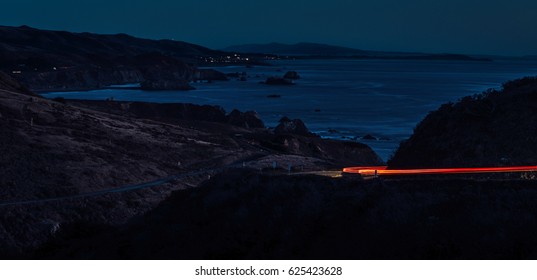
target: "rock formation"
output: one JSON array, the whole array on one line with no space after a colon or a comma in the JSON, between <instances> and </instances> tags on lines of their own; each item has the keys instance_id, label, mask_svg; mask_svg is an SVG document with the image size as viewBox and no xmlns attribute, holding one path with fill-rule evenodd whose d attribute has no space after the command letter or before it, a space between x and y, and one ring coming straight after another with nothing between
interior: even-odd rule
<instances>
[{"instance_id":1,"label":"rock formation","mask_svg":"<svg viewBox=\"0 0 537 280\"><path fill-rule=\"evenodd\" d=\"M227 75L221 72L217 71L213 69L197 69L194 74L194 76L193 80L196 81L226 81L228 80Z\"/></svg>"},{"instance_id":2,"label":"rock formation","mask_svg":"<svg viewBox=\"0 0 537 280\"><path fill-rule=\"evenodd\" d=\"M196 89L190 85L187 81L177 80L145 80L145 81L141 83L141 89L146 90L189 90Z\"/></svg>"},{"instance_id":3,"label":"rock formation","mask_svg":"<svg viewBox=\"0 0 537 280\"><path fill-rule=\"evenodd\" d=\"M257 113L257 112L253 111L241 112L235 109L227 116L227 122L230 124L247 128L265 128L265 126L263 122Z\"/></svg>"},{"instance_id":4,"label":"rock formation","mask_svg":"<svg viewBox=\"0 0 537 280\"><path fill-rule=\"evenodd\" d=\"M288 71L284 76L283 78L285 79L294 80L300 79L300 75L295 71Z\"/></svg>"},{"instance_id":5,"label":"rock formation","mask_svg":"<svg viewBox=\"0 0 537 280\"><path fill-rule=\"evenodd\" d=\"M294 81L293 83L291 80L279 77L268 77L265 81L264 83L268 85L294 85Z\"/></svg>"},{"instance_id":6,"label":"rock formation","mask_svg":"<svg viewBox=\"0 0 537 280\"><path fill-rule=\"evenodd\" d=\"M293 134L305 136L314 136L314 134L309 131L303 121L299 119L290 120L289 118L285 117L284 117L279 121L279 125L275 127L274 132L276 134Z\"/></svg>"}]
</instances>

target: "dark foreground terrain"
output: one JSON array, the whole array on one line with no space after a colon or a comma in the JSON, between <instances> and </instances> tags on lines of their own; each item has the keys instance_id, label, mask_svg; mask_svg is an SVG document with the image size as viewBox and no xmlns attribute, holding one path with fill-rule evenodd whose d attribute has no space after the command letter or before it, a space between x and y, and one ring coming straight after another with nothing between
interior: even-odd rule
<instances>
[{"instance_id":1,"label":"dark foreground terrain","mask_svg":"<svg viewBox=\"0 0 537 280\"><path fill-rule=\"evenodd\" d=\"M232 167L204 182L199 187L175 191L155 208L122 224L109 226L102 223L67 223L36 250L21 256L32 258L47 258L193 259L488 259L537 259L537 186L534 173L483 175L432 176L370 179L348 176L335 178L313 175L288 175ZM533 116L536 82L533 77L506 83L502 91L491 91L444 106L429 115L416 129L416 133L402 145L391 162L396 166L466 166L520 164L534 164L533 133L535 122Z\"/></svg>"},{"instance_id":2,"label":"dark foreground terrain","mask_svg":"<svg viewBox=\"0 0 537 280\"><path fill-rule=\"evenodd\" d=\"M361 180L357 178L332 178L313 176L268 175L246 170L230 170L211 179L197 188L175 192L155 209L123 226L113 227L96 224L73 224L65 227L31 258L88 259L320 259L533 259L537 257L537 206L537 191L534 181L522 180L497 180L439 179L431 177L418 180Z\"/></svg>"}]
</instances>

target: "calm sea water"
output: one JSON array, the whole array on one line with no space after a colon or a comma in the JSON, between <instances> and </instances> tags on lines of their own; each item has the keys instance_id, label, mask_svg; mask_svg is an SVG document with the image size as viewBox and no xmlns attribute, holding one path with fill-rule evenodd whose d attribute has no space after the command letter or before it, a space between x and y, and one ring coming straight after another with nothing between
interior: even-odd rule
<instances>
[{"instance_id":1,"label":"calm sea water","mask_svg":"<svg viewBox=\"0 0 537 280\"><path fill-rule=\"evenodd\" d=\"M462 97L479 93L489 88L499 88L504 81L537 74L537 60L509 60L505 59L488 62L383 60L314 60L276 61L273 66L262 66L252 68L240 67L220 67L214 68L225 73L246 72L249 77L247 81L230 80L218 82L192 84L198 89L191 91L148 91L121 89L112 89L78 92L60 92L43 94L48 98L61 97L76 99L95 99L100 100L112 97L116 100L125 100L167 103L172 102L186 102L200 104L220 105L228 111L233 109L257 111L268 126L275 126L282 116L302 119L310 129L324 137L347 139L353 139L369 144L385 161L391 156L401 140L409 137L417 123L425 117L427 113L439 107L443 103L456 101ZM301 77L294 86L274 86L259 84L269 76L276 75L282 76L285 72L291 70L297 71ZM368 134L372 135L379 140L364 140L360 138ZM268 98L267 95L280 95L280 98Z\"/></svg>"}]
</instances>

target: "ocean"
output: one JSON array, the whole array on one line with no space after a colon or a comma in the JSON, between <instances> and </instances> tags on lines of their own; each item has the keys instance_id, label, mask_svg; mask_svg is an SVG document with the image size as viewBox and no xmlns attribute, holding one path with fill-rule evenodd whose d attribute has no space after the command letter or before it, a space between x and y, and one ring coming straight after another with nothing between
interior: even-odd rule
<instances>
[{"instance_id":1,"label":"ocean","mask_svg":"<svg viewBox=\"0 0 537 280\"><path fill-rule=\"evenodd\" d=\"M411 135L415 126L431 111L448 102L455 102L462 97L479 93L489 88L500 88L503 82L521 77L537 75L537 60L507 59L497 59L493 61L425 61L403 60L286 60L272 61L272 66L258 66L250 68L240 66L212 67L225 73L246 72L248 77L245 82L233 78L229 81L215 81L211 83L192 83L196 90L189 91L147 91L117 88L89 91L43 93L46 98L62 97L72 99L82 99L101 100L112 97L117 100L156 102L162 103L181 102L200 104L219 105L229 112L234 108L244 111L252 110L257 111L267 126L274 127L283 116L302 119L309 129L323 137L362 142L372 147L384 160L388 160L400 143ZM288 86L266 85L260 83L270 76L282 76L288 71L297 71L301 78L294 85ZM279 98L269 98L275 94Z\"/></svg>"}]
</instances>

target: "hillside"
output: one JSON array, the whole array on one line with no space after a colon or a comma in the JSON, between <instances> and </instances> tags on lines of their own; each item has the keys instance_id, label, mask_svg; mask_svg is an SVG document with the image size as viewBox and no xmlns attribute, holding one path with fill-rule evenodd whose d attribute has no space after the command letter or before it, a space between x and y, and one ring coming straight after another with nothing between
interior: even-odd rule
<instances>
[{"instance_id":1,"label":"hillside","mask_svg":"<svg viewBox=\"0 0 537 280\"><path fill-rule=\"evenodd\" d=\"M91 89L113 84L140 83L146 81L161 81L176 82L174 87L188 89L188 81L192 80L195 74L196 65L210 61L221 63L241 63L241 58L234 57L228 58L225 52L213 50L197 45L179 41L141 39L124 34L106 35L87 33L75 33L60 31L39 30L27 26L15 27L0 26L0 70L10 74L33 90L45 91L79 89Z\"/></svg>"},{"instance_id":2,"label":"hillside","mask_svg":"<svg viewBox=\"0 0 537 280\"><path fill-rule=\"evenodd\" d=\"M294 166L293 172L300 170L336 169L346 164L380 164L379 157L368 147L361 144L325 140L312 136L295 135L291 132L284 134L276 134L263 127L263 123L252 114L235 111L228 114L218 107L183 104L162 104L96 101L89 102L45 99L12 90L24 87L0 73L0 209L0 237L1 257L16 255L22 251L31 250L46 241L65 225L70 223L118 225L153 208L174 190L195 187L222 168L242 166L259 169L270 169L275 161L278 165L278 171L284 172L289 165ZM148 187L136 187L139 183L156 182ZM122 187L123 191L110 191ZM182 175L175 179L170 175Z\"/></svg>"},{"instance_id":3,"label":"hillside","mask_svg":"<svg viewBox=\"0 0 537 280\"><path fill-rule=\"evenodd\" d=\"M0 26L0 48L2 52L2 59L11 62L13 67L31 55L42 53L48 55L53 61L45 60L41 62L57 63L61 66L70 66L61 64L71 63L78 64L88 61L89 56L94 56L95 60L104 59L119 56L134 56L149 53L157 52L177 58L194 60L196 56L213 55L223 54L220 52L197 45L179 41L165 40L153 40L138 38L125 34L106 35L89 33L74 33L63 31L40 30L26 26L14 27ZM29 67L38 65L26 65Z\"/></svg>"},{"instance_id":4,"label":"hillside","mask_svg":"<svg viewBox=\"0 0 537 280\"><path fill-rule=\"evenodd\" d=\"M29 95L35 95L23 85L10 76L0 71L0 89L17 92Z\"/></svg>"},{"instance_id":5,"label":"hillside","mask_svg":"<svg viewBox=\"0 0 537 280\"><path fill-rule=\"evenodd\" d=\"M390 167L444 167L526 165L537 165L537 152L534 148L537 144L536 128L537 118L537 77L528 77L504 83L502 90L489 90L481 94L462 98L459 102L444 104L437 110L431 113L416 127L412 136L407 141L403 142L389 163Z\"/></svg>"}]
</instances>

